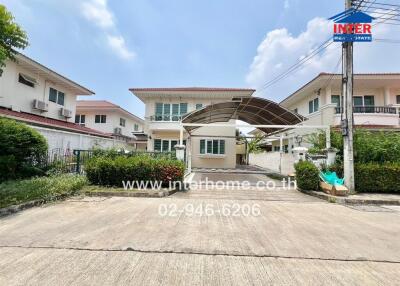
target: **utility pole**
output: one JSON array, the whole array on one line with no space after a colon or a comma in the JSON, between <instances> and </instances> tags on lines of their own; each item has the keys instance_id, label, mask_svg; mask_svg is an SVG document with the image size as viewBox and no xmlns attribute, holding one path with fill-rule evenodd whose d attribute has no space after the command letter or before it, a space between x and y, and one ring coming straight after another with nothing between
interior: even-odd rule
<instances>
[{"instance_id":1,"label":"utility pole","mask_svg":"<svg viewBox=\"0 0 400 286\"><path fill-rule=\"evenodd\" d=\"M354 123L353 112L353 42L345 42L342 44L343 64L342 87L342 93L344 101L342 105L344 118L342 120L342 126L344 141L344 178L346 187L349 189L350 193L354 192L355 188L354 169L353 135L353 127ZM345 0L345 6L346 10L352 8L352 0Z\"/></svg>"}]
</instances>

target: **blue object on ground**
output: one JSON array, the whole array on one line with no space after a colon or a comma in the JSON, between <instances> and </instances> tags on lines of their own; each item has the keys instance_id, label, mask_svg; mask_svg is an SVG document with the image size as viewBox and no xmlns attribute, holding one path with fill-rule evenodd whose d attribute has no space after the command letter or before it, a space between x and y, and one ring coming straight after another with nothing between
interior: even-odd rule
<instances>
[{"instance_id":1,"label":"blue object on ground","mask_svg":"<svg viewBox=\"0 0 400 286\"><path fill-rule=\"evenodd\" d=\"M336 173L337 172L332 172L328 171L326 172L320 172L320 176L323 181L331 185L344 185L344 179L339 179Z\"/></svg>"}]
</instances>

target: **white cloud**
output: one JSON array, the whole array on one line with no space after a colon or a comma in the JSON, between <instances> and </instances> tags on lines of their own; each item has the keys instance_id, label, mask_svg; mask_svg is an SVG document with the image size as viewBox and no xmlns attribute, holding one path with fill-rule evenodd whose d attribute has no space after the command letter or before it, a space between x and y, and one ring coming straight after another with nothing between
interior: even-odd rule
<instances>
[{"instance_id":1,"label":"white cloud","mask_svg":"<svg viewBox=\"0 0 400 286\"><path fill-rule=\"evenodd\" d=\"M107 35L107 40L109 45L114 51L118 53L119 56L124 59L131 59L135 57L135 53L131 52L126 46L126 44L124 38L121 36L119 36Z\"/></svg>"},{"instance_id":2,"label":"white cloud","mask_svg":"<svg viewBox=\"0 0 400 286\"><path fill-rule=\"evenodd\" d=\"M125 38L120 34L118 30L115 22L115 18L113 14L107 5L107 0L87 0L81 4L81 10L84 17L90 22L99 27L104 34L106 42L113 51L121 58L127 60L135 58L135 53L127 47Z\"/></svg>"},{"instance_id":3,"label":"white cloud","mask_svg":"<svg viewBox=\"0 0 400 286\"><path fill-rule=\"evenodd\" d=\"M290 7L290 1L289 0L285 0L284 3L284 9L289 9Z\"/></svg>"},{"instance_id":4,"label":"white cloud","mask_svg":"<svg viewBox=\"0 0 400 286\"><path fill-rule=\"evenodd\" d=\"M86 2L82 3L81 8L82 8L82 12L86 19L92 22L102 28L113 28L115 25L114 21L114 17L110 10L108 9L106 0L93 0Z\"/></svg>"},{"instance_id":5,"label":"white cloud","mask_svg":"<svg viewBox=\"0 0 400 286\"><path fill-rule=\"evenodd\" d=\"M257 49L257 53L253 60L246 78L247 83L254 88L259 89L267 82L273 79L306 56L323 42L332 36L332 23L326 19L320 18L314 18L308 22L307 27L305 31L296 36L292 35L286 28L278 29L268 32L266 36ZM274 85L258 93L257 96L265 96L274 100L278 101L289 95L321 72L340 72L340 68L335 70L341 54L340 43L333 43L322 53L315 56L304 65L289 76L281 80ZM374 42L372 43L359 43L355 44L355 61L354 66L355 72L379 72L396 71L400 65L400 58L395 56L397 46ZM373 28L373 34L374 38L391 38L391 35L396 34L393 30L393 26L379 25Z\"/></svg>"}]
</instances>

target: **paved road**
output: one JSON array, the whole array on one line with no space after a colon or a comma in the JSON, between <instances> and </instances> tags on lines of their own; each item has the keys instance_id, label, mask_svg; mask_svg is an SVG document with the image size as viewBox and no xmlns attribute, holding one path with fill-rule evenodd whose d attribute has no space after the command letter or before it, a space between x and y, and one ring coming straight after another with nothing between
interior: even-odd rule
<instances>
[{"instance_id":1,"label":"paved road","mask_svg":"<svg viewBox=\"0 0 400 286\"><path fill-rule=\"evenodd\" d=\"M28 210L15 215L0 219L0 285L116 285L183 285L268 285L400 285L400 212L389 208L352 208L324 202L293 191L284 191L238 190L232 192L233 199L229 199L229 192L203 189L186 193L178 193L168 198L79 198ZM212 216L191 215L177 212L175 216L160 216L159 206L176 206L177 210L182 210L190 204L197 208L208 204L215 212ZM216 212L226 206L233 208L234 204L254 206L259 205L261 214L257 216L225 216ZM245 200L246 194L251 194L251 200Z\"/></svg>"}]
</instances>

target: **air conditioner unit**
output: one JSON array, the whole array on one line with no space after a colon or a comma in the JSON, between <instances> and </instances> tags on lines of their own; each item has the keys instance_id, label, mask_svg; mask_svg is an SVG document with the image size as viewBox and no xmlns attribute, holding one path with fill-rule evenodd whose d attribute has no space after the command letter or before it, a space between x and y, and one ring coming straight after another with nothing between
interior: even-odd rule
<instances>
[{"instance_id":1,"label":"air conditioner unit","mask_svg":"<svg viewBox=\"0 0 400 286\"><path fill-rule=\"evenodd\" d=\"M72 111L65 108L61 108L60 112L61 116L65 117L66 118L71 118L72 116Z\"/></svg>"},{"instance_id":2,"label":"air conditioner unit","mask_svg":"<svg viewBox=\"0 0 400 286\"><path fill-rule=\"evenodd\" d=\"M122 133L122 129L120 128L115 128L114 130L114 134L116 134L121 135Z\"/></svg>"},{"instance_id":3,"label":"air conditioner unit","mask_svg":"<svg viewBox=\"0 0 400 286\"><path fill-rule=\"evenodd\" d=\"M48 104L46 102L35 99L33 102L33 108L44 112L48 111Z\"/></svg>"}]
</instances>

